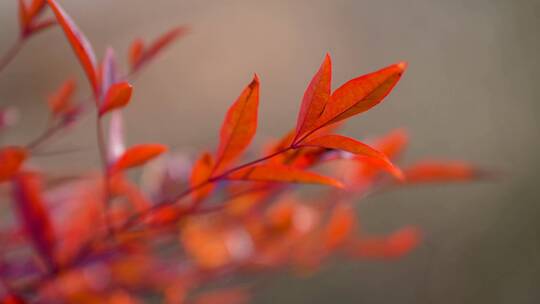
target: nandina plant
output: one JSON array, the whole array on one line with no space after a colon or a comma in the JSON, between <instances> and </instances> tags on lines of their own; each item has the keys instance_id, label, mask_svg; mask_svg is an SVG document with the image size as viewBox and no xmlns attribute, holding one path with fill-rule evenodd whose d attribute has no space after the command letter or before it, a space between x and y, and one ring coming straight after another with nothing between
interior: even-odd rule
<instances>
[{"instance_id":1,"label":"nandina plant","mask_svg":"<svg viewBox=\"0 0 540 304\"><path fill-rule=\"evenodd\" d=\"M392 188L432 182L469 181L484 176L476 167L461 161L424 161L402 168L394 163L407 144L408 136L404 130L395 130L367 144L338 134L340 126L349 119L370 109L383 101L401 79L407 67L407 63L399 62L351 80L331 91L332 62L328 54L305 90L295 127L279 139L268 143L257 158L246 161L243 157L257 131L260 78L255 74L225 114L217 149L203 152L192 162L190 174L182 175L166 146L158 143L145 143L126 148L124 142L122 110L129 105L133 88L130 79L169 45L188 32L185 27L177 27L149 43L138 39L132 43L128 56L130 70L123 74L118 71L115 51L109 47L99 63L88 40L55 0L19 0L20 37L0 61L0 70L12 61L20 47L35 34L56 24L64 33L88 79L91 96L79 100L75 98L76 82L68 78L48 99L49 125L36 139L24 145L0 146L0 182L5 189L3 200L10 201L15 222L7 221L0 229L0 298L3 303L138 303L152 298L167 303L243 303L249 301L254 281L241 279L249 275L281 271L304 274L313 272L331 257L354 259L395 259L411 252L420 242L419 228L405 227L387 235L371 235L360 229L354 206L360 198ZM94 116L96 121L96 144L100 150L101 167L85 175L58 180L26 162L55 136L79 121L83 115ZM13 109L0 109L0 131L6 131L13 121ZM144 179L136 179L127 173L131 170L143 170ZM218 284L221 280L236 275L239 279L233 284ZM48 6L55 18L41 17ZM303 189L302 184L318 184L318 188ZM162 160L147 164L158 157Z\"/></svg>"}]
</instances>

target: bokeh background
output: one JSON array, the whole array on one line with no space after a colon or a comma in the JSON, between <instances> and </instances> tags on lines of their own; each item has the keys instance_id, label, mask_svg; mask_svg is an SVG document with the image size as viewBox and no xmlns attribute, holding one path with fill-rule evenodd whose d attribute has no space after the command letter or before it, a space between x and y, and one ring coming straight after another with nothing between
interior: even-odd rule
<instances>
[{"instance_id":1,"label":"bokeh background","mask_svg":"<svg viewBox=\"0 0 540 304\"><path fill-rule=\"evenodd\" d=\"M336 263L310 278L295 278L283 274L266 281L255 297L259 303L540 303L540 194L539 187L540 43L540 0L419 0L401 1L379 0L216 1L198 0L66 0L60 2L87 35L100 55L109 44L124 56L130 41L138 36L151 39L174 25L188 24L192 33L168 50L136 80L134 101L126 114L129 143L160 141L188 154L215 144L224 112L256 71L261 76L262 86L258 142L278 136L293 126L304 88L327 52L331 52L334 64L334 87L348 79L400 60L407 60L411 66L395 91L382 105L348 123L344 133L360 138L404 127L410 132L412 140L405 162L428 156L468 160L504 174L500 181L403 189L359 202L359 214L366 230L383 233L408 224L419 225L424 231L425 243L407 258L394 262ZM20 124L1 136L1 143L22 144L35 137L45 124L47 111L44 97L70 75L80 80L82 97L88 91L82 72L60 30L55 28L32 39L17 58L0 76L0 106L13 105L20 109ZM81 171L97 163L93 119L87 119L68 135L60 138L48 147L50 151L75 148L75 152L36 158L34 163L60 173ZM0 0L0 53L9 47L17 35L16 1Z\"/></svg>"}]
</instances>

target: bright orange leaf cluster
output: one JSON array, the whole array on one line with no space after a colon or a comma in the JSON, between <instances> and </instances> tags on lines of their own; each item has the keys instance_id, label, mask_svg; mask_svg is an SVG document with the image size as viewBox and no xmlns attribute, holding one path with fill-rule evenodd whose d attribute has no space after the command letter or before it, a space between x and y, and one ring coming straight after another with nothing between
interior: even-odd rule
<instances>
[{"instance_id":1,"label":"bright orange leaf cluster","mask_svg":"<svg viewBox=\"0 0 540 304\"><path fill-rule=\"evenodd\" d=\"M186 169L165 146L155 143L139 144L126 148L123 127L123 109L130 104L133 89L130 78L168 46L187 32L186 27L177 27L148 44L137 38L129 48L129 72L120 75L114 50L109 47L99 62L89 41L55 0L26 2L19 0L22 40L56 22L60 26L87 76L92 94L93 105L77 97L75 80L69 79L48 97L49 125L43 133L26 145L0 147L0 183L7 188L17 223L0 227L0 289L0 303L140 303L149 298L159 298L165 303L244 303L249 301L253 281L207 290L207 285L233 275L267 271L289 270L303 274L315 271L330 257L337 256L353 259L394 259L409 253L420 243L421 235L416 227L406 227L386 235L371 235L362 229L353 204L361 197L392 187L431 182L468 181L485 176L484 172L465 162L426 161L403 167L395 163L409 140L403 130L394 131L368 144L336 133L346 120L365 112L383 101L400 80L408 65L401 62L353 79L332 91L332 63L328 54L304 93L295 127L281 138L268 143L262 156L246 162L244 156L257 132L260 80L256 74L226 113L215 152L201 152ZM78 120L83 115L95 115L97 128L97 139L102 167L98 174L56 179L27 161L52 138ZM48 5L55 17L55 21L38 18ZM143 169L140 179L124 173L129 169ZM315 184L324 186L309 191L299 188L298 184ZM0 110L0 132L4 126L4 111ZM161 161L145 165L160 156ZM0 69L10 60L3 60Z\"/></svg>"}]
</instances>

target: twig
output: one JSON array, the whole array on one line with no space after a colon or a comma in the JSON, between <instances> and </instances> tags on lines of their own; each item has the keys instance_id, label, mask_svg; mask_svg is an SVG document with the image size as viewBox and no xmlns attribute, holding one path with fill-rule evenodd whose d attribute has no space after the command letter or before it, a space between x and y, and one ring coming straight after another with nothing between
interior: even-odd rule
<instances>
[{"instance_id":1,"label":"twig","mask_svg":"<svg viewBox=\"0 0 540 304\"><path fill-rule=\"evenodd\" d=\"M0 71L2 71L13 59L19 52L23 45L26 39L22 38L18 38L16 41L0 59Z\"/></svg>"}]
</instances>

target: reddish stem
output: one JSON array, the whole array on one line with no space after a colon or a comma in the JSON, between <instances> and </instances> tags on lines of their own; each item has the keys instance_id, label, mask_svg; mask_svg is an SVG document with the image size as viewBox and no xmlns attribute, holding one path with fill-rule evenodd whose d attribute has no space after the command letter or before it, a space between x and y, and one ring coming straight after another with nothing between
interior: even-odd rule
<instances>
[{"instance_id":1,"label":"reddish stem","mask_svg":"<svg viewBox=\"0 0 540 304\"><path fill-rule=\"evenodd\" d=\"M61 122L56 124L49 124L49 125L43 133L26 145L27 150L35 150L44 143L55 135L58 131L62 130L63 126Z\"/></svg>"},{"instance_id":2,"label":"reddish stem","mask_svg":"<svg viewBox=\"0 0 540 304\"><path fill-rule=\"evenodd\" d=\"M8 50L1 58L0 56L0 71L2 71L13 59L19 52L23 45L25 40L24 38L19 38Z\"/></svg>"},{"instance_id":3,"label":"reddish stem","mask_svg":"<svg viewBox=\"0 0 540 304\"><path fill-rule=\"evenodd\" d=\"M114 232L111 221L109 212L110 210L110 198L109 171L109 167L107 153L107 146L105 141L105 137L101 115L97 114L96 126L97 140L100 156L102 166L103 180L103 185L104 215L105 223L110 234Z\"/></svg>"}]
</instances>

